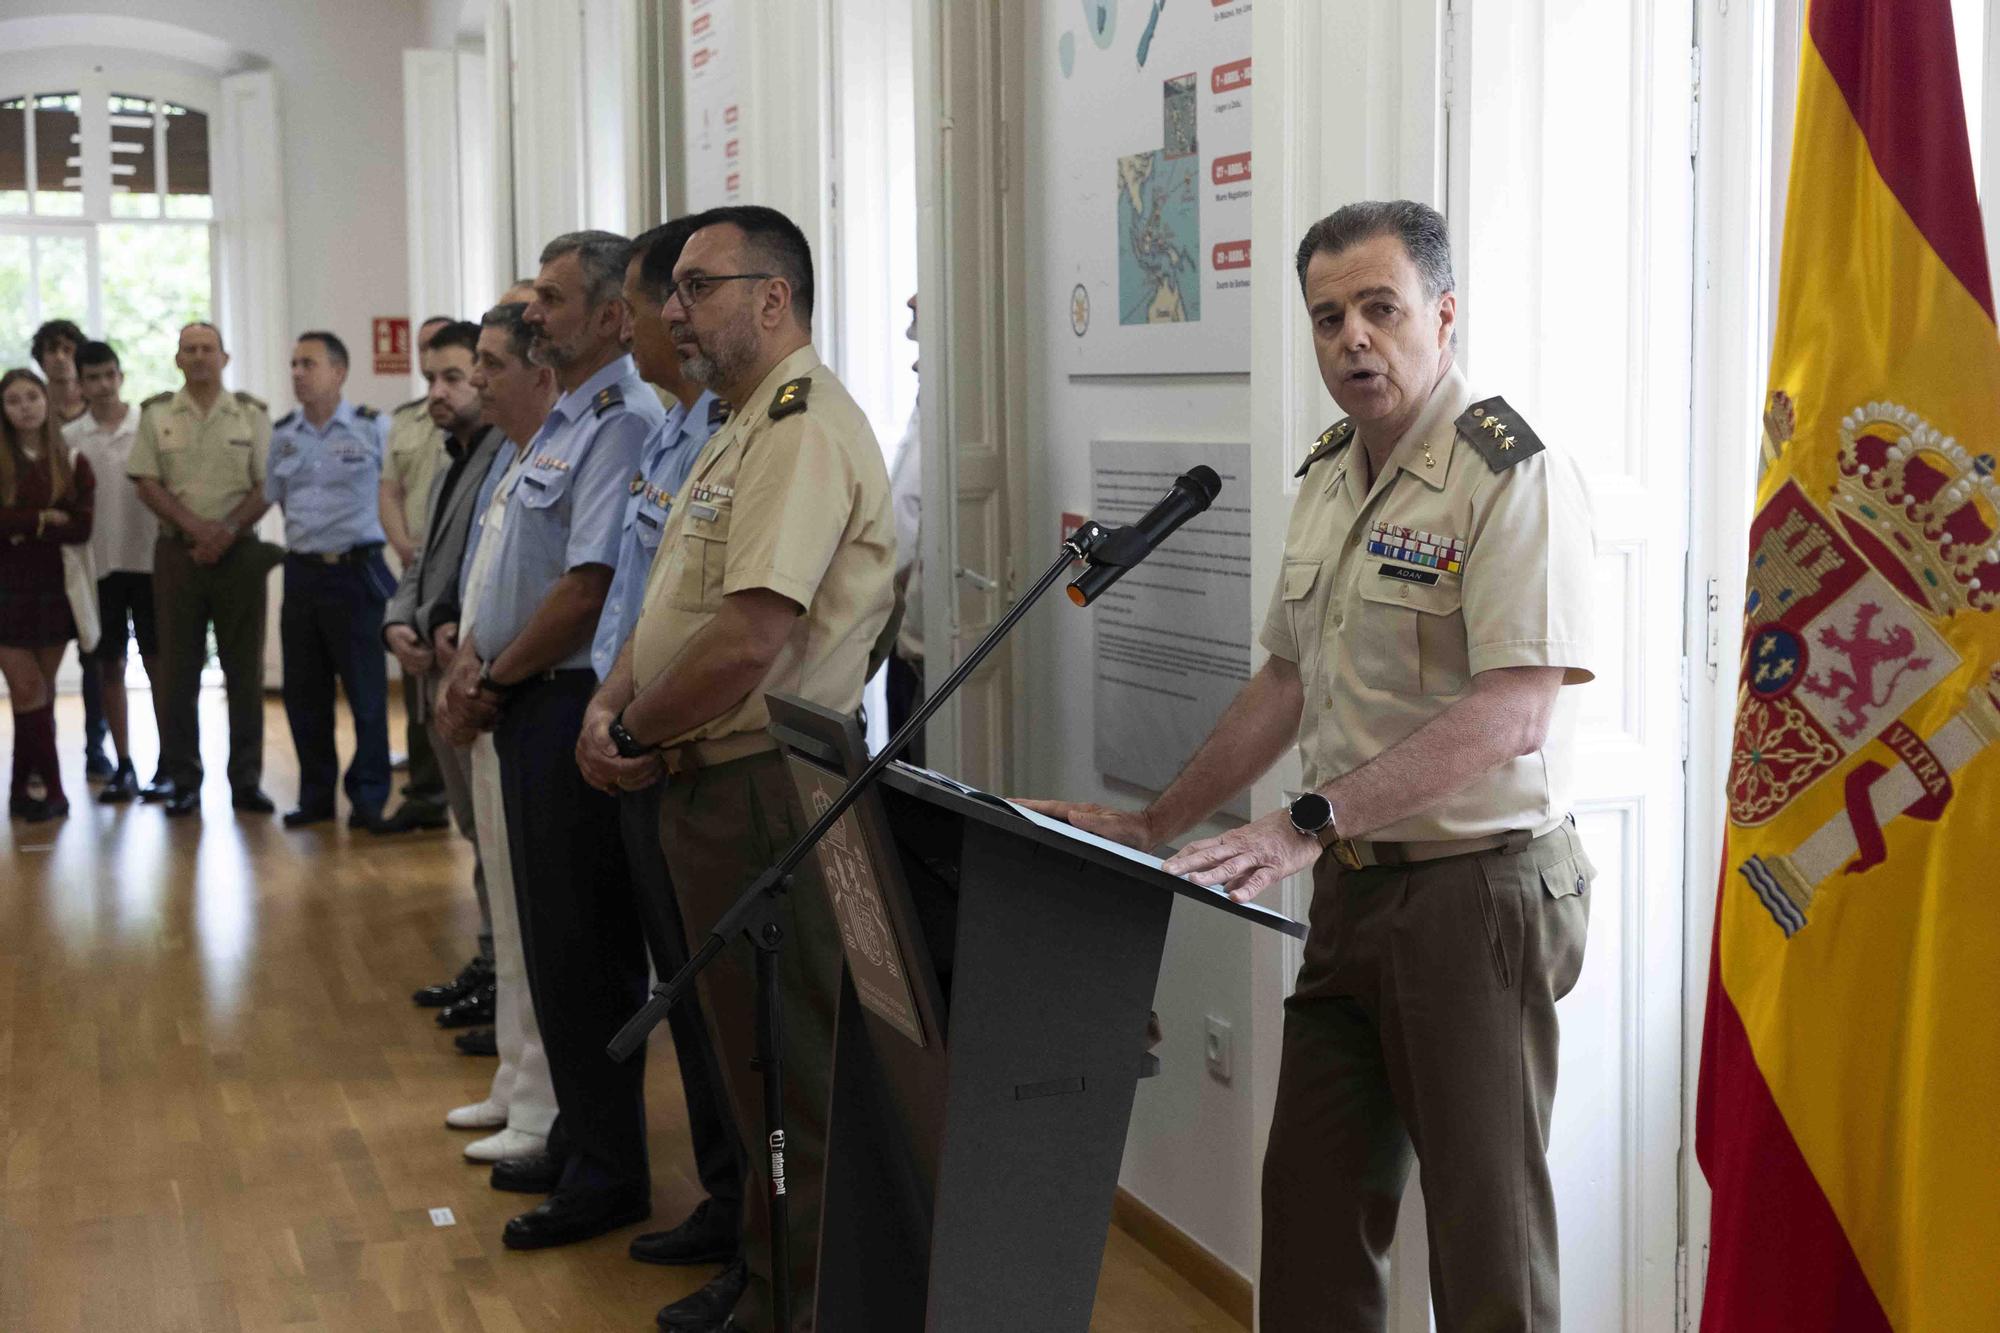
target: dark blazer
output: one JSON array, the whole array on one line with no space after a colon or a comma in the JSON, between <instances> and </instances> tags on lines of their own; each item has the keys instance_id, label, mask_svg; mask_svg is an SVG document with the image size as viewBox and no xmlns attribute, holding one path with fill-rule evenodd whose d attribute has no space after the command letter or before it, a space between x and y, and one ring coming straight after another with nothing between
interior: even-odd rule
<instances>
[{"instance_id":1,"label":"dark blazer","mask_svg":"<svg viewBox=\"0 0 2000 1333\"><path fill-rule=\"evenodd\" d=\"M420 551L405 571L384 612L384 630L395 624L410 625L427 644L436 626L457 620L459 598L458 577L481 486L498 452L508 444L499 428L487 425L475 436L472 450L445 505L439 506L439 497L448 469L440 469L433 480L427 504L431 519Z\"/></svg>"}]
</instances>

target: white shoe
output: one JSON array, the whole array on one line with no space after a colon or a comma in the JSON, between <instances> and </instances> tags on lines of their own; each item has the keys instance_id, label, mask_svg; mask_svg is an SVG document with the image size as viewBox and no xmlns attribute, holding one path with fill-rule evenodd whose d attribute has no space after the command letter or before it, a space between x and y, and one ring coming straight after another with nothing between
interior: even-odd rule
<instances>
[{"instance_id":1,"label":"white shoe","mask_svg":"<svg viewBox=\"0 0 2000 1333\"><path fill-rule=\"evenodd\" d=\"M445 1123L449 1128L469 1130L492 1130L504 1127L508 1121L508 1108L490 1098L480 1102L455 1108L446 1113Z\"/></svg>"},{"instance_id":2,"label":"white shoe","mask_svg":"<svg viewBox=\"0 0 2000 1333\"><path fill-rule=\"evenodd\" d=\"M464 1148L464 1156L469 1160L480 1162L494 1162L524 1158L543 1154L547 1147L547 1136L504 1127L497 1133L469 1144Z\"/></svg>"}]
</instances>

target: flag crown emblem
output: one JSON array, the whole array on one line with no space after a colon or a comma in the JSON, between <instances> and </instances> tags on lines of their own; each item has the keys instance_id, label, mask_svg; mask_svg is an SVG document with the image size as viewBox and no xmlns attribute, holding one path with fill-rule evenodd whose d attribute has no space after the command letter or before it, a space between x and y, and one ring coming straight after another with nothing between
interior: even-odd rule
<instances>
[{"instance_id":1,"label":"flag crown emblem","mask_svg":"<svg viewBox=\"0 0 2000 1333\"><path fill-rule=\"evenodd\" d=\"M1992 454L1974 454L1905 407L1876 401L1849 413L1840 425L1839 478L1831 505L1853 534L1872 536L1891 558L1876 561L1883 575L1932 616L1943 618L1962 610L2000 610L2000 490Z\"/></svg>"}]
</instances>

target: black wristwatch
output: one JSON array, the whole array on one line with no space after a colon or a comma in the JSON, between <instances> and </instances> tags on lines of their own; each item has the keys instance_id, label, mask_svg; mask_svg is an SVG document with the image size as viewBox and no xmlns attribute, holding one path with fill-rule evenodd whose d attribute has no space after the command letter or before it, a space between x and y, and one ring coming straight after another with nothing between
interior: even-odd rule
<instances>
[{"instance_id":1,"label":"black wristwatch","mask_svg":"<svg viewBox=\"0 0 2000 1333\"><path fill-rule=\"evenodd\" d=\"M489 694L503 701L511 694L516 687L501 684L491 676L492 662L483 662L476 683L476 688L481 692Z\"/></svg>"},{"instance_id":2,"label":"black wristwatch","mask_svg":"<svg viewBox=\"0 0 2000 1333\"><path fill-rule=\"evenodd\" d=\"M609 723L608 732L620 756L627 759L642 758L652 752L652 748L637 740L623 723L623 709Z\"/></svg>"},{"instance_id":3,"label":"black wristwatch","mask_svg":"<svg viewBox=\"0 0 2000 1333\"><path fill-rule=\"evenodd\" d=\"M1309 791L1298 797L1290 806L1290 822L1297 832L1324 842L1330 837L1337 837L1332 807L1328 799L1318 791Z\"/></svg>"}]
</instances>

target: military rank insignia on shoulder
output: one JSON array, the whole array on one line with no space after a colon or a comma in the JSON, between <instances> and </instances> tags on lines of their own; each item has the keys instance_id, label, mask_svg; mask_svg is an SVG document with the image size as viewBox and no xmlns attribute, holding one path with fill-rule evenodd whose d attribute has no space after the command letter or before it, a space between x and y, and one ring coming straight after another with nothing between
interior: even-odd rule
<instances>
[{"instance_id":1,"label":"military rank insignia on shoulder","mask_svg":"<svg viewBox=\"0 0 2000 1333\"><path fill-rule=\"evenodd\" d=\"M417 410L426 407L428 400L427 396L420 396L398 405L392 410L392 416L401 416L407 413L413 413Z\"/></svg>"},{"instance_id":2,"label":"military rank insignia on shoulder","mask_svg":"<svg viewBox=\"0 0 2000 1333\"><path fill-rule=\"evenodd\" d=\"M273 423L274 429L281 429L289 427L298 421L300 414L297 408L290 411Z\"/></svg>"},{"instance_id":3,"label":"military rank insignia on shoulder","mask_svg":"<svg viewBox=\"0 0 2000 1333\"><path fill-rule=\"evenodd\" d=\"M708 415L708 423L712 431L720 428L728 419L731 414L730 404L719 398L711 399Z\"/></svg>"},{"instance_id":4,"label":"military rank insignia on shoulder","mask_svg":"<svg viewBox=\"0 0 2000 1333\"><path fill-rule=\"evenodd\" d=\"M378 410L370 406L360 405L355 408L356 415L365 420L375 420L379 415Z\"/></svg>"},{"instance_id":5,"label":"military rank insignia on shoulder","mask_svg":"<svg viewBox=\"0 0 2000 1333\"><path fill-rule=\"evenodd\" d=\"M163 390L143 400L140 405L142 410L165 405L171 401L175 392L171 390Z\"/></svg>"},{"instance_id":6,"label":"military rank insignia on shoulder","mask_svg":"<svg viewBox=\"0 0 2000 1333\"><path fill-rule=\"evenodd\" d=\"M1344 418L1329 427L1318 437L1313 448L1295 474L1295 478L1303 478L1311 467L1320 460L1336 453L1353 439L1354 429L1351 419Z\"/></svg>"},{"instance_id":7,"label":"military rank insignia on shoulder","mask_svg":"<svg viewBox=\"0 0 2000 1333\"><path fill-rule=\"evenodd\" d=\"M233 395L239 403L251 407L268 414L268 406L265 401L247 392L238 391Z\"/></svg>"},{"instance_id":8,"label":"military rank insignia on shoulder","mask_svg":"<svg viewBox=\"0 0 2000 1333\"><path fill-rule=\"evenodd\" d=\"M771 419L776 420L805 411L812 382L809 377L800 377L787 382L778 390L768 414Z\"/></svg>"},{"instance_id":9,"label":"military rank insignia on shoulder","mask_svg":"<svg viewBox=\"0 0 2000 1333\"><path fill-rule=\"evenodd\" d=\"M1500 472L1544 450L1544 445L1514 409L1502 397L1496 396L1473 404L1455 421L1457 431L1485 461L1493 472Z\"/></svg>"},{"instance_id":10,"label":"military rank insignia on shoulder","mask_svg":"<svg viewBox=\"0 0 2000 1333\"><path fill-rule=\"evenodd\" d=\"M624 400L621 387L611 384L599 391L592 400L594 415L601 416L614 407L622 405Z\"/></svg>"}]
</instances>

